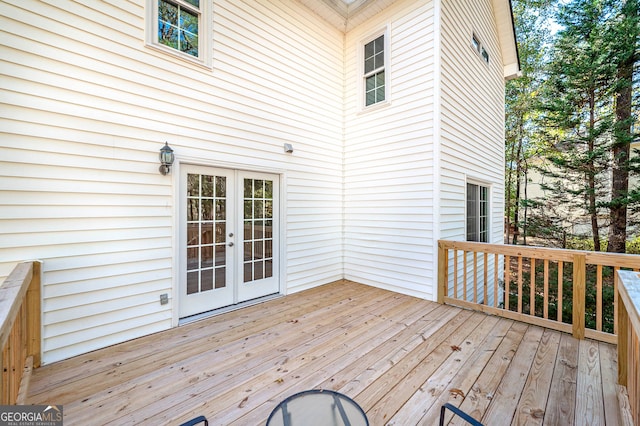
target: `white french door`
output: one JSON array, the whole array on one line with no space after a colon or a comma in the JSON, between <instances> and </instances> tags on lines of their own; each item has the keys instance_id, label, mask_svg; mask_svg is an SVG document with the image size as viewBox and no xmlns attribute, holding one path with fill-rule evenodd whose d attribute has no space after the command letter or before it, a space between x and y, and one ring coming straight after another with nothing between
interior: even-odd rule
<instances>
[{"instance_id":1,"label":"white french door","mask_svg":"<svg viewBox=\"0 0 640 426\"><path fill-rule=\"evenodd\" d=\"M179 316L182 318L279 292L279 176L271 174L238 171L197 166L183 165L180 172L179 289Z\"/></svg>"}]
</instances>

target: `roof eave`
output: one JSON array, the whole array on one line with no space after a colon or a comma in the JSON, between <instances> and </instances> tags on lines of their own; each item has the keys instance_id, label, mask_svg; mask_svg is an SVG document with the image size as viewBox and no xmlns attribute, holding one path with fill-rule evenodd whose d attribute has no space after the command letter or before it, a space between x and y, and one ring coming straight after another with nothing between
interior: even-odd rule
<instances>
[{"instance_id":1,"label":"roof eave","mask_svg":"<svg viewBox=\"0 0 640 426\"><path fill-rule=\"evenodd\" d=\"M513 79L522 76L518 50L511 0L493 0L494 17L497 25L498 33L498 37L500 45L503 63L505 80Z\"/></svg>"}]
</instances>

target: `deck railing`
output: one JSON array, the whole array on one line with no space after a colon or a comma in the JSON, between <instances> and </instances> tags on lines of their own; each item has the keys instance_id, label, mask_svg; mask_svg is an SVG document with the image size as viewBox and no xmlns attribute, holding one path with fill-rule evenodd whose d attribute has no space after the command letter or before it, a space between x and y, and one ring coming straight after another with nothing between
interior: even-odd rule
<instances>
[{"instance_id":1,"label":"deck railing","mask_svg":"<svg viewBox=\"0 0 640 426\"><path fill-rule=\"evenodd\" d=\"M41 350L40 346L41 329L40 276L41 262L26 262L18 265L0 287L0 346L2 350L0 357L2 386L0 390L0 405L6 405L19 403L26 390L31 369L39 366Z\"/></svg>"},{"instance_id":2,"label":"deck railing","mask_svg":"<svg viewBox=\"0 0 640 426\"><path fill-rule=\"evenodd\" d=\"M618 290L619 282L617 271L627 269L638 271L640 267L640 257L636 255L603 253L536 247L467 242L441 241L439 242L438 291L438 302L465 307L573 334L577 338L590 338L611 343L617 343Z\"/></svg>"},{"instance_id":3,"label":"deck railing","mask_svg":"<svg viewBox=\"0 0 640 426\"><path fill-rule=\"evenodd\" d=\"M618 312L619 333L618 338L618 381L620 385L626 386L631 414L635 425L640 425L640 273L622 271L617 274L620 275L619 297L620 305Z\"/></svg>"}]
</instances>

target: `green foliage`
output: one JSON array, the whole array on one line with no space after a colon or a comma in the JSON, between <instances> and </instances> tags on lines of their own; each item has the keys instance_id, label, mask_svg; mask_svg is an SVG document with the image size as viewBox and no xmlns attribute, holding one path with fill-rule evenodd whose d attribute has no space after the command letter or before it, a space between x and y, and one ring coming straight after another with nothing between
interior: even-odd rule
<instances>
[{"instance_id":1,"label":"green foliage","mask_svg":"<svg viewBox=\"0 0 640 426\"><path fill-rule=\"evenodd\" d=\"M626 246L626 253L640 255L640 236L637 237L629 241L627 241Z\"/></svg>"},{"instance_id":2,"label":"green foliage","mask_svg":"<svg viewBox=\"0 0 640 426\"><path fill-rule=\"evenodd\" d=\"M579 250L592 251L594 250L593 240L584 238L572 237L566 240L567 243L566 246L567 249ZM626 242L626 253L640 255L640 236L638 236ZM608 243L606 239L599 241L604 252L606 251Z\"/></svg>"},{"instance_id":3,"label":"green foliage","mask_svg":"<svg viewBox=\"0 0 640 426\"><path fill-rule=\"evenodd\" d=\"M599 239L603 229L611 224L612 238L619 238L620 221L614 222L614 212L629 208L630 224L640 225L640 189L638 185L621 190L610 182L621 168L629 171L629 177L640 176L640 158L621 154L620 145L630 145L636 137L631 130L640 97L635 88L632 117L620 115L620 90L631 85L635 74L628 78L621 74L621 64L631 60L638 65L640 27L637 0L570 0L559 2L515 0L513 6L523 77L507 83L505 216L518 223L525 236L534 234L558 243L564 242L577 216L590 225L594 249L602 250ZM540 186L535 204L528 201L520 189L531 175L537 175L533 181ZM551 15L560 30L554 35L547 23Z\"/></svg>"},{"instance_id":4,"label":"green foliage","mask_svg":"<svg viewBox=\"0 0 640 426\"><path fill-rule=\"evenodd\" d=\"M573 323L573 271L573 263L564 263L562 277L562 299L559 298L558 285L558 262L549 262L548 283L548 318L554 320L558 318L558 309L562 304L562 322L568 324ZM614 270L610 267L603 267L602 274L602 331L612 333L615 321L614 314ZM586 278L585 307L585 326L590 329L597 329L597 268L593 265L587 265ZM535 287L533 303L535 316L544 318L544 266L542 262L537 262L535 269ZM531 271L529 259L524 259L522 278L522 312L529 314L532 302L531 295ZM509 289L509 310L516 312L518 307L517 270L517 263L512 259L510 284Z\"/></svg>"}]
</instances>

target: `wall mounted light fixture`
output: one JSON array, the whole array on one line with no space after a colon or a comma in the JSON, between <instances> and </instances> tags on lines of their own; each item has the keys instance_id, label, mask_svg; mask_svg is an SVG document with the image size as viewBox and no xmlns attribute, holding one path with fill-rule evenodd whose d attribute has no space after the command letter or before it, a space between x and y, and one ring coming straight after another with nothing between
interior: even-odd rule
<instances>
[{"instance_id":1,"label":"wall mounted light fixture","mask_svg":"<svg viewBox=\"0 0 640 426\"><path fill-rule=\"evenodd\" d=\"M172 164L173 164L175 158L172 147L171 149L166 141L165 144L160 150L159 156L161 165L159 168L159 170L162 175L166 175L170 173Z\"/></svg>"}]
</instances>

